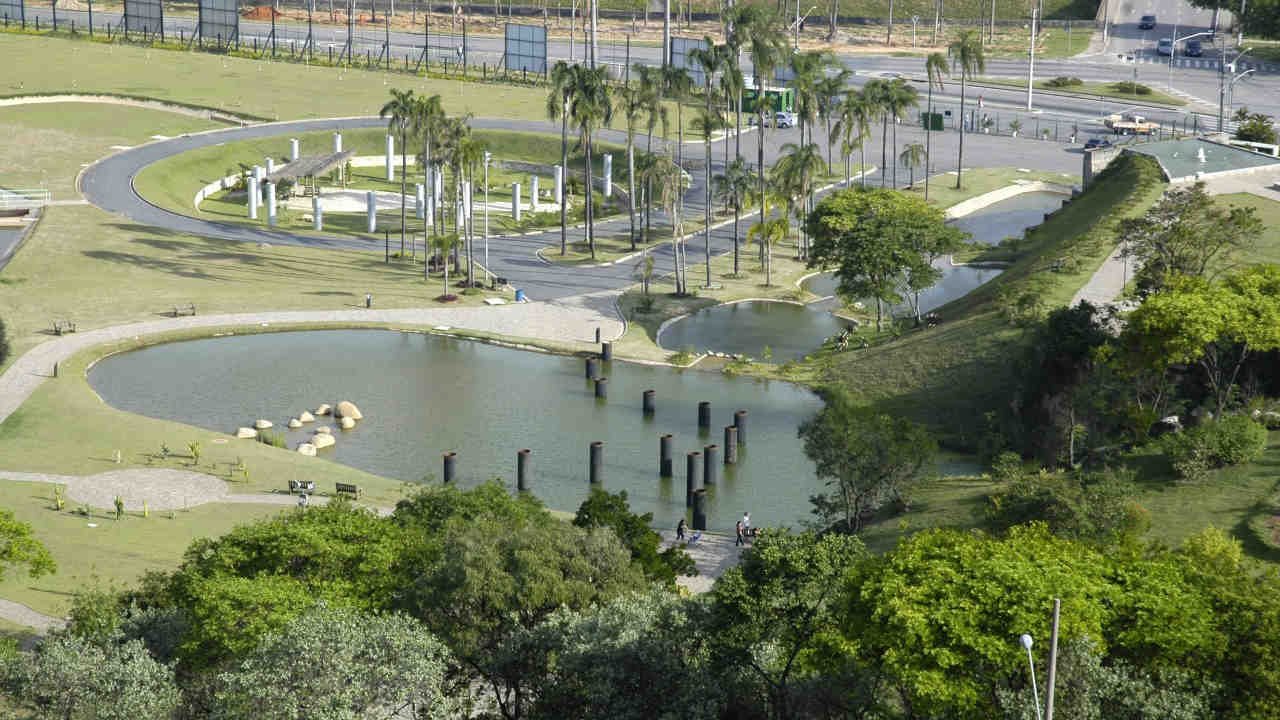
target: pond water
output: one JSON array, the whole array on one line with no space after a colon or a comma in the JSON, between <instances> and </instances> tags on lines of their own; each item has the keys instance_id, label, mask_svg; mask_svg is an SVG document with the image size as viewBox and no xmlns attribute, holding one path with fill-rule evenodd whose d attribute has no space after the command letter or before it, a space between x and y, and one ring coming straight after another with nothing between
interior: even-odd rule
<instances>
[{"instance_id":1,"label":"pond water","mask_svg":"<svg viewBox=\"0 0 1280 720\"><path fill-rule=\"evenodd\" d=\"M1061 193L1039 191L1024 193L988 206L951 222L953 226L971 234L973 241L994 245L1008 237L1021 235L1026 229L1038 226L1044 221L1044 215L1060 208L1068 196Z\"/></svg>"},{"instance_id":2,"label":"pond water","mask_svg":"<svg viewBox=\"0 0 1280 720\"><path fill-rule=\"evenodd\" d=\"M825 338L838 334L851 324L831 314L829 304L798 305L790 303L763 301L747 301L702 309L670 324L657 338L661 347L675 351L689 349L700 351L709 349L724 353L741 354L758 359L764 358L766 346L774 363L800 358L820 346Z\"/></svg>"},{"instance_id":3,"label":"pond water","mask_svg":"<svg viewBox=\"0 0 1280 720\"><path fill-rule=\"evenodd\" d=\"M615 362L605 365L610 398L596 401L581 359L514 350L468 341L413 333L361 330L294 332L214 338L161 345L106 358L92 368L88 381L107 403L123 410L229 433L264 417L288 436L290 450L311 435L313 424L292 432L284 427L288 418L322 403L355 402L365 416L354 431L339 431L336 446L319 451L321 457L389 477L412 481L440 478L442 451L458 451L458 482L466 487L497 476L514 483L515 454L521 448L533 449L532 491L552 508L573 511L588 494L587 463L589 442L605 441L605 488L627 491L634 510L654 513L655 524L670 527L684 513L685 453L721 441L736 409L748 410L747 438L737 466L721 467L721 480L709 493L708 518L711 528L726 529L747 510L758 524L796 524L808 516L808 497L822 488L797 438L797 426L822 405L809 390L792 384ZM675 434L675 478L660 479L657 472L659 435ZM697 402L712 402L712 431L703 437L697 430ZM650 419L641 414L642 391L656 389L657 413ZM330 417L315 424L334 424Z\"/></svg>"}]
</instances>

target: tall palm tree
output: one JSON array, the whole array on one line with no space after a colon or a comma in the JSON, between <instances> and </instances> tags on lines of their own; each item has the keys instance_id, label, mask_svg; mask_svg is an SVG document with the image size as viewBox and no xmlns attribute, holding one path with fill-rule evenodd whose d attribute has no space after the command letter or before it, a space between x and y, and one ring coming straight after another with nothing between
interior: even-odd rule
<instances>
[{"instance_id":1,"label":"tall palm tree","mask_svg":"<svg viewBox=\"0 0 1280 720\"><path fill-rule=\"evenodd\" d=\"M653 161L646 169L649 183L657 185L662 206L667 210L671 224L671 237L674 271L675 295L683 295L687 292L686 263L684 259L683 244L680 240L683 228L680 216L680 206L683 195L688 186L687 174L673 161L669 149L665 154L653 157Z\"/></svg>"},{"instance_id":2,"label":"tall palm tree","mask_svg":"<svg viewBox=\"0 0 1280 720\"><path fill-rule=\"evenodd\" d=\"M721 202L734 210L733 250L733 270L735 277L740 274L739 255L739 234L740 214L745 200L753 185L754 179L753 174L742 158L736 158L733 162L727 165L724 173L716 177L717 194Z\"/></svg>"},{"instance_id":3,"label":"tall palm tree","mask_svg":"<svg viewBox=\"0 0 1280 720\"><path fill-rule=\"evenodd\" d=\"M805 130L809 130L810 142L812 138L812 128L820 114L820 85L825 77L826 69L834 64L834 56L824 51L810 51L801 53L793 53L790 57L790 66L794 76L792 83L795 100L795 110L800 126L800 144L806 143Z\"/></svg>"},{"instance_id":4,"label":"tall palm tree","mask_svg":"<svg viewBox=\"0 0 1280 720\"><path fill-rule=\"evenodd\" d=\"M750 228L748 232L748 240L754 238L760 245L761 264L766 276L765 286L771 286L771 249L773 245L785 239L789 231L789 223L785 216L780 215L770 219L759 222ZM765 204L767 206L767 196Z\"/></svg>"},{"instance_id":5,"label":"tall palm tree","mask_svg":"<svg viewBox=\"0 0 1280 720\"><path fill-rule=\"evenodd\" d=\"M552 121L561 120L561 167L562 179L560 216L561 224L561 256L565 255L567 250L567 219L568 195L566 191L568 182L568 138L569 104L572 92L572 85L574 76L573 67L564 61L559 61L553 67L550 74L550 88L546 103L547 116Z\"/></svg>"},{"instance_id":6,"label":"tall palm tree","mask_svg":"<svg viewBox=\"0 0 1280 720\"><path fill-rule=\"evenodd\" d=\"M865 84L862 91L869 117L883 121L882 136L882 160L880 168L881 180L881 188L887 184L889 163L887 150L889 135L888 123L889 119L888 110L888 102L889 86L888 82L882 79L872 79Z\"/></svg>"},{"instance_id":7,"label":"tall palm tree","mask_svg":"<svg viewBox=\"0 0 1280 720\"><path fill-rule=\"evenodd\" d=\"M919 166L927 160L927 153L924 146L918 142L914 142L906 144L898 157L899 164L909 169L910 175L910 188L914 190L914 168Z\"/></svg>"},{"instance_id":8,"label":"tall palm tree","mask_svg":"<svg viewBox=\"0 0 1280 720\"><path fill-rule=\"evenodd\" d=\"M433 148L441 126L446 117L441 98L438 94L430 96L416 96L414 105L410 130L421 144L422 150L418 158L425 181L430 170L438 170L438 159L434 157ZM434 199L434 182L426 189ZM432 222L440 222L439 213L434 213ZM424 264L424 279L429 274Z\"/></svg>"},{"instance_id":9,"label":"tall palm tree","mask_svg":"<svg viewBox=\"0 0 1280 720\"><path fill-rule=\"evenodd\" d=\"M860 174L861 185L865 188L866 180L865 144L870 137L870 130L872 111L864 90L849 90L838 109L839 116L835 128L835 134L841 138L841 149L845 159L846 177L846 187L851 186L851 156L855 149L860 151L862 170Z\"/></svg>"},{"instance_id":10,"label":"tall palm tree","mask_svg":"<svg viewBox=\"0 0 1280 720\"><path fill-rule=\"evenodd\" d=\"M757 167L760 201L760 223L764 223L766 215L766 179L764 158L766 94L767 78L773 75L788 51L786 38L782 25L775 12L760 4L744 4L737 14L738 29L746 40L745 46L751 50L756 96L755 101L758 125Z\"/></svg>"},{"instance_id":11,"label":"tall palm tree","mask_svg":"<svg viewBox=\"0 0 1280 720\"><path fill-rule=\"evenodd\" d=\"M635 68L641 78L639 83L646 119L645 123L647 134L646 157L645 163L652 164L654 131L661 124L663 137L668 133L670 118L669 110L662 99L662 74L660 68L636 64ZM644 209L644 238L647 243L651 237L652 199L653 194L652 176L648 174L644 187L645 202Z\"/></svg>"},{"instance_id":12,"label":"tall palm tree","mask_svg":"<svg viewBox=\"0 0 1280 720\"><path fill-rule=\"evenodd\" d=\"M668 65L660 70L662 79L661 92L663 99L674 101L677 115L677 133L676 160L677 164L682 164L683 130L682 110L684 101L694 86L693 78L686 69Z\"/></svg>"},{"instance_id":13,"label":"tall palm tree","mask_svg":"<svg viewBox=\"0 0 1280 720\"><path fill-rule=\"evenodd\" d=\"M895 78L888 84L886 93L884 97L885 105L884 110L886 114L893 122L892 137L893 146L897 147L896 131L900 121L907 118L909 110L918 106L918 92L902 78ZM895 164L893 174L893 186L897 189L896 168Z\"/></svg>"},{"instance_id":14,"label":"tall palm tree","mask_svg":"<svg viewBox=\"0 0 1280 720\"><path fill-rule=\"evenodd\" d=\"M407 153L407 133L413 121L416 105L413 90L402 91L394 88L390 91L391 99L384 104L378 113L380 117L389 119L388 132L397 135L400 144L401 166L401 211L400 215L401 259L405 256L406 233Z\"/></svg>"},{"instance_id":15,"label":"tall palm tree","mask_svg":"<svg viewBox=\"0 0 1280 720\"><path fill-rule=\"evenodd\" d=\"M924 197L928 201L929 191L929 180L931 173L931 124L933 112L932 96L935 87L940 91L944 89L942 78L947 72L948 68L947 59L942 53L934 52L927 57L925 63L928 87L927 112L930 118L925 122L926 131L925 162Z\"/></svg>"},{"instance_id":16,"label":"tall palm tree","mask_svg":"<svg viewBox=\"0 0 1280 720\"><path fill-rule=\"evenodd\" d=\"M832 132L832 125L833 117L838 111L841 95L845 92L848 81L852 74L849 70L841 68L834 74L827 75L817 83L815 88L818 101L818 116L825 121L827 144L827 163L829 167L833 165L832 154L832 149L836 139Z\"/></svg>"},{"instance_id":17,"label":"tall palm tree","mask_svg":"<svg viewBox=\"0 0 1280 720\"><path fill-rule=\"evenodd\" d=\"M724 126L724 120L718 101L716 90L716 77L724 68L726 64L725 51L719 46L714 45L710 37L705 37L703 47L696 48L690 53L691 59L703 74L705 103L704 107L700 109L698 119L704 144L704 237L706 288L711 288L711 267L710 242L711 220L711 197L712 193L711 174L712 155L711 144L713 133Z\"/></svg>"},{"instance_id":18,"label":"tall palm tree","mask_svg":"<svg viewBox=\"0 0 1280 720\"><path fill-rule=\"evenodd\" d=\"M612 121L613 109L609 87L607 83L607 66L601 65L595 68L575 65L569 112L579 133L579 142L585 152L585 213L587 242L591 258L595 259L593 196L593 137L595 132Z\"/></svg>"},{"instance_id":19,"label":"tall palm tree","mask_svg":"<svg viewBox=\"0 0 1280 720\"><path fill-rule=\"evenodd\" d=\"M735 133L735 155L740 158L741 108L744 80L739 60L740 49L730 42L717 46L723 55L724 65L720 75L719 89L726 104L727 111L733 113ZM728 165L729 144L725 142L725 164ZM731 40L735 35L730 24L731 31L726 34ZM732 15L732 6L729 11L726 15Z\"/></svg>"},{"instance_id":20,"label":"tall palm tree","mask_svg":"<svg viewBox=\"0 0 1280 720\"><path fill-rule=\"evenodd\" d=\"M617 109L622 115L626 124L626 147L628 171L628 208L630 224L630 242L632 251L636 250L637 240L636 207L636 191L635 136L646 107L646 100L641 86L627 84L617 90Z\"/></svg>"},{"instance_id":21,"label":"tall palm tree","mask_svg":"<svg viewBox=\"0 0 1280 720\"><path fill-rule=\"evenodd\" d=\"M476 168L483 163L486 146L484 142L473 136L468 128L467 134L462 137L457 154L457 162L465 174L464 183L473 190L469 193L464 193L463 202L474 199ZM475 287L474 268L474 238L471 202L464 207L463 220L467 259L467 274L468 288Z\"/></svg>"},{"instance_id":22,"label":"tall palm tree","mask_svg":"<svg viewBox=\"0 0 1280 720\"><path fill-rule=\"evenodd\" d=\"M782 157L775 165L770 174L770 179L777 193L784 197L787 207L787 215L796 215L799 219L800 241L797 245L797 255L801 260L807 257L807 234L804 229L803 219L806 214L814 185L814 180L824 167L820 149L816 143L801 144L787 143L781 147Z\"/></svg>"},{"instance_id":23,"label":"tall palm tree","mask_svg":"<svg viewBox=\"0 0 1280 720\"><path fill-rule=\"evenodd\" d=\"M458 243L458 235L445 232L447 233L437 233L432 238L432 244L441 259L441 265L443 272L443 292L442 299L448 299L450 294L449 291L449 264L446 258L451 251L455 250Z\"/></svg>"},{"instance_id":24,"label":"tall palm tree","mask_svg":"<svg viewBox=\"0 0 1280 720\"><path fill-rule=\"evenodd\" d=\"M958 38L949 47L953 69L958 66L961 74L961 98L959 147L958 152L956 190L961 188L965 126L965 111L967 83L970 78L985 71L985 56L981 39L973 30L961 31Z\"/></svg>"}]
</instances>

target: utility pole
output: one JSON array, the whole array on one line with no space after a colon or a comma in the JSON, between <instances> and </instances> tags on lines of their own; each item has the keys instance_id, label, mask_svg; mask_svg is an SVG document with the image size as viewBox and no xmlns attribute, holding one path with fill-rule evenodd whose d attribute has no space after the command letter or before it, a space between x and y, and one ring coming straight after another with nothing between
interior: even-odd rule
<instances>
[{"instance_id":1,"label":"utility pole","mask_svg":"<svg viewBox=\"0 0 1280 720\"><path fill-rule=\"evenodd\" d=\"M1036 26L1038 9L1033 3L1032 10L1032 17L1030 29L1028 74L1026 110L1031 111L1033 107L1034 62L1035 56Z\"/></svg>"},{"instance_id":2,"label":"utility pole","mask_svg":"<svg viewBox=\"0 0 1280 720\"><path fill-rule=\"evenodd\" d=\"M489 167L491 160L491 153L485 150L483 159L484 173L484 201L483 234L484 264L485 270L490 280L490 286L493 287L492 274L490 271L488 250L489 228ZM538 200L534 197L534 206Z\"/></svg>"},{"instance_id":3,"label":"utility pole","mask_svg":"<svg viewBox=\"0 0 1280 720\"><path fill-rule=\"evenodd\" d=\"M1225 84L1226 62L1226 46L1223 42L1219 72L1219 103L1217 119L1217 132L1221 134L1224 130L1224 110L1226 86Z\"/></svg>"},{"instance_id":4,"label":"utility pole","mask_svg":"<svg viewBox=\"0 0 1280 720\"><path fill-rule=\"evenodd\" d=\"M1054 598L1054 605L1051 632L1049 664L1047 686L1045 720L1053 720L1054 714L1054 705L1057 657L1058 648L1059 628L1061 602L1060 598Z\"/></svg>"}]
</instances>

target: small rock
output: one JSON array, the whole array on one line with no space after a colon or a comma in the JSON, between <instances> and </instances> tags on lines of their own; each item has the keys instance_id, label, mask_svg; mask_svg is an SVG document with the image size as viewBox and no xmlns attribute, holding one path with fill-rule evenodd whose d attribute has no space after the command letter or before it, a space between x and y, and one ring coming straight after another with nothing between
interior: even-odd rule
<instances>
[{"instance_id":1,"label":"small rock","mask_svg":"<svg viewBox=\"0 0 1280 720\"><path fill-rule=\"evenodd\" d=\"M313 432L316 434L332 434L332 428L328 426L320 426Z\"/></svg>"},{"instance_id":2,"label":"small rock","mask_svg":"<svg viewBox=\"0 0 1280 720\"><path fill-rule=\"evenodd\" d=\"M354 428L356 424L354 419L350 417L342 417L340 420L340 425L343 430L349 430Z\"/></svg>"},{"instance_id":3,"label":"small rock","mask_svg":"<svg viewBox=\"0 0 1280 720\"><path fill-rule=\"evenodd\" d=\"M288 421L287 425L289 428L293 429L302 428L302 421L296 418L292 418Z\"/></svg>"},{"instance_id":4,"label":"small rock","mask_svg":"<svg viewBox=\"0 0 1280 720\"><path fill-rule=\"evenodd\" d=\"M262 430L269 429L273 427L273 423L271 421L264 419L258 419L254 424L254 428L258 430Z\"/></svg>"},{"instance_id":5,"label":"small rock","mask_svg":"<svg viewBox=\"0 0 1280 720\"><path fill-rule=\"evenodd\" d=\"M317 449L321 449L332 446L337 442L331 434L318 434L313 436L311 442Z\"/></svg>"},{"instance_id":6,"label":"small rock","mask_svg":"<svg viewBox=\"0 0 1280 720\"><path fill-rule=\"evenodd\" d=\"M314 444L305 442L299 444L297 448L297 452L302 455L310 457L316 456L317 448Z\"/></svg>"},{"instance_id":7,"label":"small rock","mask_svg":"<svg viewBox=\"0 0 1280 720\"><path fill-rule=\"evenodd\" d=\"M314 422L315 417L312 413L307 411L303 411L298 417L299 421L303 423L307 423Z\"/></svg>"},{"instance_id":8,"label":"small rock","mask_svg":"<svg viewBox=\"0 0 1280 720\"><path fill-rule=\"evenodd\" d=\"M354 420L362 420L363 416L357 406L353 403L349 401L340 401L336 407L335 412L336 415L343 418L350 418Z\"/></svg>"},{"instance_id":9,"label":"small rock","mask_svg":"<svg viewBox=\"0 0 1280 720\"><path fill-rule=\"evenodd\" d=\"M253 439L257 437L257 432L253 428L245 427L239 427L235 433L235 437L238 439Z\"/></svg>"},{"instance_id":10,"label":"small rock","mask_svg":"<svg viewBox=\"0 0 1280 720\"><path fill-rule=\"evenodd\" d=\"M332 410L330 405L326 403L318 406L314 413L315 416L326 416L330 414Z\"/></svg>"}]
</instances>

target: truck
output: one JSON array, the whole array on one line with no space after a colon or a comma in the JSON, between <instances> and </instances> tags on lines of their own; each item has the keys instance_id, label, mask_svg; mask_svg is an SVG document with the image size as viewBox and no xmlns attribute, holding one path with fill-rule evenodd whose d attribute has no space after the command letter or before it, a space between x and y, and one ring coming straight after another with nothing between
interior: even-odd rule
<instances>
[{"instance_id":1,"label":"truck","mask_svg":"<svg viewBox=\"0 0 1280 720\"><path fill-rule=\"evenodd\" d=\"M1160 127L1159 123L1149 122L1143 116L1131 113L1125 114L1111 114L1103 121L1107 128L1120 135L1147 135L1154 134Z\"/></svg>"}]
</instances>

